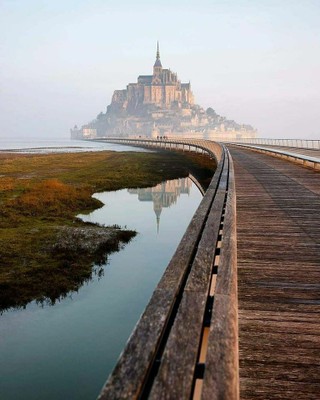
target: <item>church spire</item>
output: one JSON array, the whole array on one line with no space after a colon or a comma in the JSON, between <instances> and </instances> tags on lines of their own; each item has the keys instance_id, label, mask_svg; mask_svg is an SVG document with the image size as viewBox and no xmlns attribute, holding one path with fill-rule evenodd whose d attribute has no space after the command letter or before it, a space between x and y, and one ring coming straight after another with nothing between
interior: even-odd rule
<instances>
[{"instance_id":1,"label":"church spire","mask_svg":"<svg viewBox=\"0 0 320 400\"><path fill-rule=\"evenodd\" d=\"M160 75L162 70L162 65L160 59L159 42L158 40L157 43L157 47L156 60L154 64L154 75Z\"/></svg>"}]
</instances>

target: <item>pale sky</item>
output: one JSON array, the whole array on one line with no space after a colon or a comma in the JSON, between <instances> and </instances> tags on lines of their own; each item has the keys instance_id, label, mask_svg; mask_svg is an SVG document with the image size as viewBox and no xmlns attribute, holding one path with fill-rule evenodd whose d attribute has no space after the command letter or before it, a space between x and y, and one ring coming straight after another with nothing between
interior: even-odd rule
<instances>
[{"instance_id":1,"label":"pale sky","mask_svg":"<svg viewBox=\"0 0 320 400\"><path fill-rule=\"evenodd\" d=\"M115 89L124 89L129 82L135 82L139 74L151 74L156 52L156 41L159 40L162 65L177 73L182 81L191 81L196 103L206 108L210 106L220 114L241 123L248 123L257 128L261 137L298 138L320 139L320 0L174 0L170 1L86 0L0 0L0 121L1 125L0 138L28 137L57 138L69 137L69 128L76 124L81 125L95 118L100 111L105 111Z\"/></svg>"}]
</instances>

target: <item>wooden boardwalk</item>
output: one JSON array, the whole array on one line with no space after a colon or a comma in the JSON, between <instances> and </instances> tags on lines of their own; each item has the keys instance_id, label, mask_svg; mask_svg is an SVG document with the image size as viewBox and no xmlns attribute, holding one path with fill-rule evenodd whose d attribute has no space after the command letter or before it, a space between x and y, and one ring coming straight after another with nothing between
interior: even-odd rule
<instances>
[{"instance_id":1,"label":"wooden boardwalk","mask_svg":"<svg viewBox=\"0 0 320 400\"><path fill-rule=\"evenodd\" d=\"M229 146L234 163L237 200L237 225L239 321L240 385L240 398L244 400L249 399L320 399L320 174L289 162L247 150Z\"/></svg>"},{"instance_id":2,"label":"wooden boardwalk","mask_svg":"<svg viewBox=\"0 0 320 400\"><path fill-rule=\"evenodd\" d=\"M132 399L164 399L223 400L320 399L320 174L317 161L305 164L309 169L295 163L279 158L241 147L230 145L231 158L225 147L211 141L186 139L173 140L127 139L109 139L120 143L157 148L206 152L217 160L217 169L200 205L119 360L117 365L100 393L99 400ZM239 355L238 350L238 321L239 325Z\"/></svg>"},{"instance_id":3,"label":"wooden boardwalk","mask_svg":"<svg viewBox=\"0 0 320 400\"><path fill-rule=\"evenodd\" d=\"M268 148L272 149L276 149L281 151L293 153L298 155L302 155L311 157L320 158L320 149L301 148L295 147L282 146L262 145L251 145L254 146Z\"/></svg>"},{"instance_id":4,"label":"wooden boardwalk","mask_svg":"<svg viewBox=\"0 0 320 400\"><path fill-rule=\"evenodd\" d=\"M273 146L272 146L267 145L262 147L265 147L272 148L276 149L293 153L307 156L320 158L320 150L314 149L298 148L294 147L278 146Z\"/></svg>"}]
</instances>

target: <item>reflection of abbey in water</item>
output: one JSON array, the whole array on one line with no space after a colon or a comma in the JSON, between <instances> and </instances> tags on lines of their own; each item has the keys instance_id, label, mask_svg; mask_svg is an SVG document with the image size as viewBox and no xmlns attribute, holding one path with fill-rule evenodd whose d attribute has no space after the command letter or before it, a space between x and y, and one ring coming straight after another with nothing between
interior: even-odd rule
<instances>
[{"instance_id":1,"label":"reflection of abbey in water","mask_svg":"<svg viewBox=\"0 0 320 400\"><path fill-rule=\"evenodd\" d=\"M160 215L163 208L169 207L176 202L178 197L182 194L189 194L192 183L189 178L181 178L160 183L156 186L151 188L133 189L128 189L129 194L137 194L139 201L152 201L155 214L156 214L157 226L157 231L159 232Z\"/></svg>"}]
</instances>

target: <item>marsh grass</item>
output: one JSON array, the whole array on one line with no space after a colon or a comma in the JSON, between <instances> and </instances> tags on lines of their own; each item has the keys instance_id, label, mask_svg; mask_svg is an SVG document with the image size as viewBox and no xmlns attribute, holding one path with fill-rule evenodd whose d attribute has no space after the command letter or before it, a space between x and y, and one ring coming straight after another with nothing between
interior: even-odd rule
<instances>
[{"instance_id":1,"label":"marsh grass","mask_svg":"<svg viewBox=\"0 0 320 400\"><path fill-rule=\"evenodd\" d=\"M32 300L52 304L72 291L78 290L83 283L91 279L94 274L101 275L104 270L99 267L107 262L107 257L110 252L117 251L134 236L135 232L121 229L117 226L103 227L85 223L74 217L79 213L87 213L103 205L100 201L92 197L92 193L126 188L147 187L155 185L162 181L187 176L190 172L206 185L210 182L214 167L212 160L198 155L183 155L179 153L90 152L86 153L68 153L40 155L14 154L0 153L0 311L13 307L23 307Z\"/></svg>"}]
</instances>

